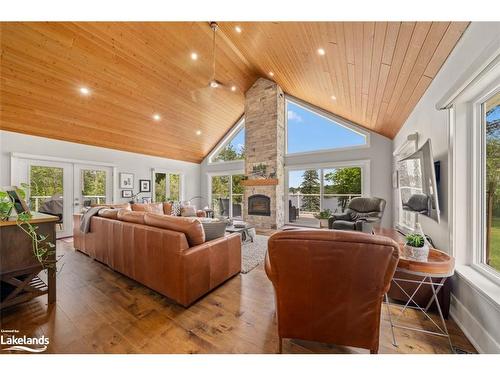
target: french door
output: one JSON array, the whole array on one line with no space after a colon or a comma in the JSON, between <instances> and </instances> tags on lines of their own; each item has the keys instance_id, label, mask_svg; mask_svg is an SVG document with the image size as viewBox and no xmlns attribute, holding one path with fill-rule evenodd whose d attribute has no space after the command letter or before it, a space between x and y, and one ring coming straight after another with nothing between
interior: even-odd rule
<instances>
[{"instance_id":1,"label":"french door","mask_svg":"<svg viewBox=\"0 0 500 375\"><path fill-rule=\"evenodd\" d=\"M81 212L83 208L94 204L111 203L113 198L113 171L112 167L75 163L23 158L14 158L13 163L14 172L12 176L12 185L20 186L23 182L29 186L26 199L31 211L46 213L60 217L56 226L56 238L70 237L73 232L73 214Z\"/></svg>"}]
</instances>

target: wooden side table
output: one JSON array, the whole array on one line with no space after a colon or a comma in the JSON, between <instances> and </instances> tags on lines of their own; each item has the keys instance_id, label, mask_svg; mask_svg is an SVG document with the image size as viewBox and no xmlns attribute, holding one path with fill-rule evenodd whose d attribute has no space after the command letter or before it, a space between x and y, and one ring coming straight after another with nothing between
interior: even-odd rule
<instances>
[{"instance_id":1,"label":"wooden side table","mask_svg":"<svg viewBox=\"0 0 500 375\"><path fill-rule=\"evenodd\" d=\"M0 221L0 283L1 291L0 310L32 299L41 295L47 294L49 305L56 301L56 271L55 267L56 259L55 250L48 260L54 267L47 268L47 284L37 275L44 269L33 254L31 238L17 226L15 218L7 221ZM47 235L47 240L56 244L55 225L59 219L55 216L37 213L33 213L30 223L37 225L39 234Z\"/></svg>"},{"instance_id":2,"label":"wooden side table","mask_svg":"<svg viewBox=\"0 0 500 375\"><path fill-rule=\"evenodd\" d=\"M390 310L391 304L387 292L385 296L386 302L393 340L393 345L397 346L394 328L406 329L430 334L445 337L447 338L452 352L455 352L447 328L442 308L438 294L445 284L446 280L454 274L455 264L455 259L451 256L437 249L431 248L428 257L426 261L418 261L406 256L404 249L404 244L399 241L402 238L395 238L394 230L377 227L373 229L374 234L386 236L396 240L400 245L400 256L396 272L393 278L392 282L407 299L406 303L401 307L401 317L407 309L415 309L420 311L433 323L436 330L429 330L408 326L398 324L399 319L393 320ZM415 298L421 288L426 286L429 287L432 293L428 301L416 301ZM441 325L435 322L427 312L434 301L439 315ZM409 288L408 285L413 285L414 289ZM425 302L425 307L420 306Z\"/></svg>"}]
</instances>

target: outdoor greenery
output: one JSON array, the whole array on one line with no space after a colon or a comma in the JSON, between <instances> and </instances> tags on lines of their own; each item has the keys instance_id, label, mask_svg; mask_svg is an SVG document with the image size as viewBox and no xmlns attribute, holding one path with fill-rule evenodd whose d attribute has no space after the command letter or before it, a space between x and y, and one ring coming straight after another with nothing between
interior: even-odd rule
<instances>
[{"instance_id":1,"label":"outdoor greenery","mask_svg":"<svg viewBox=\"0 0 500 375\"><path fill-rule=\"evenodd\" d=\"M324 219L327 219L331 217L332 215L332 213L330 209L326 209L319 212L319 213L314 215L315 218L320 220Z\"/></svg>"},{"instance_id":2,"label":"outdoor greenery","mask_svg":"<svg viewBox=\"0 0 500 375\"><path fill-rule=\"evenodd\" d=\"M87 196L106 196L106 172L99 170L82 170L83 188L82 195Z\"/></svg>"},{"instance_id":3,"label":"outdoor greenery","mask_svg":"<svg viewBox=\"0 0 500 375\"><path fill-rule=\"evenodd\" d=\"M320 205L320 182L318 172L318 170L313 169L304 171L302 178L302 182L300 185L300 192L303 194L318 194L313 196L309 196L305 195L302 199L302 204L301 209L305 211L314 212L319 211Z\"/></svg>"},{"instance_id":4,"label":"outdoor greenery","mask_svg":"<svg viewBox=\"0 0 500 375\"><path fill-rule=\"evenodd\" d=\"M229 143L229 144L224 147L217 155L214 159L214 161L224 161L237 160L244 159L245 157L245 149L244 145L239 151L235 149L233 145Z\"/></svg>"},{"instance_id":5,"label":"outdoor greenery","mask_svg":"<svg viewBox=\"0 0 500 375\"><path fill-rule=\"evenodd\" d=\"M486 240L487 251L486 252L486 262L493 267L500 271L500 243L499 239L500 235L500 230L499 226L500 218L500 196L499 192L500 186L500 120L499 116L500 106L496 105L486 112L486 195L487 217Z\"/></svg>"},{"instance_id":6,"label":"outdoor greenery","mask_svg":"<svg viewBox=\"0 0 500 375\"><path fill-rule=\"evenodd\" d=\"M155 173L155 202L178 201L180 200L180 174L168 174L169 188L169 195L167 196L167 173Z\"/></svg>"},{"instance_id":7,"label":"outdoor greenery","mask_svg":"<svg viewBox=\"0 0 500 375\"><path fill-rule=\"evenodd\" d=\"M324 193L327 194L361 194L361 168L357 167L350 168L344 168L336 169L331 172L325 174ZM349 197L338 197L338 204L342 211L344 211L349 201Z\"/></svg>"},{"instance_id":8,"label":"outdoor greenery","mask_svg":"<svg viewBox=\"0 0 500 375\"><path fill-rule=\"evenodd\" d=\"M49 197L63 193L63 169L56 167L31 166L30 171L30 187L29 185L30 193L30 208L34 210L35 208L35 200L34 196L44 196Z\"/></svg>"}]
</instances>

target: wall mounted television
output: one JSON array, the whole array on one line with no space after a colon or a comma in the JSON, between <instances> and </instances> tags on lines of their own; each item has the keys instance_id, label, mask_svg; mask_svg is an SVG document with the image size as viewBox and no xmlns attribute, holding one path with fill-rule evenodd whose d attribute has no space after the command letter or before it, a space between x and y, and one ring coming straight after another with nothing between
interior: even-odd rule
<instances>
[{"instance_id":1,"label":"wall mounted television","mask_svg":"<svg viewBox=\"0 0 500 375\"><path fill-rule=\"evenodd\" d=\"M398 161L398 181L401 203L403 210L426 216L434 220L439 223L440 219L440 214L438 194L438 188L436 180L436 167L432 153L431 141L429 138L418 150Z\"/></svg>"}]
</instances>

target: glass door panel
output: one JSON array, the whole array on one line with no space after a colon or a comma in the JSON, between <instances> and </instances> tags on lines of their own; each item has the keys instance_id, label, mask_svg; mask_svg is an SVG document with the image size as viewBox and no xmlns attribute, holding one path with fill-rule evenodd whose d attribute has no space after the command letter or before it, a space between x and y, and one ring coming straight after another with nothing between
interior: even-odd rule
<instances>
[{"instance_id":1,"label":"glass door panel","mask_svg":"<svg viewBox=\"0 0 500 375\"><path fill-rule=\"evenodd\" d=\"M169 174L169 200L176 201L180 201L180 175L178 174Z\"/></svg>"},{"instance_id":2,"label":"glass door panel","mask_svg":"<svg viewBox=\"0 0 500 375\"><path fill-rule=\"evenodd\" d=\"M112 203L112 168L92 165L74 164L74 213L80 213L85 208L100 204Z\"/></svg>"},{"instance_id":3,"label":"glass door panel","mask_svg":"<svg viewBox=\"0 0 500 375\"><path fill-rule=\"evenodd\" d=\"M155 202L166 202L167 200L167 195L166 191L167 191L166 183L167 179L167 175L166 173L162 173L156 172L154 175L155 191L154 196Z\"/></svg>"},{"instance_id":4,"label":"glass door panel","mask_svg":"<svg viewBox=\"0 0 500 375\"><path fill-rule=\"evenodd\" d=\"M26 195L30 206L30 210L59 217L59 220L56 225L56 234L57 238L71 236L72 232L71 184L72 178L72 171L71 164L30 160L28 163L28 179L30 188Z\"/></svg>"},{"instance_id":5,"label":"glass door panel","mask_svg":"<svg viewBox=\"0 0 500 375\"><path fill-rule=\"evenodd\" d=\"M231 214L233 218L240 220L242 219L243 212L244 206L243 198L244 188L241 182L245 175L231 175L232 181L231 187L232 189L231 193L232 207L232 212Z\"/></svg>"},{"instance_id":6,"label":"glass door panel","mask_svg":"<svg viewBox=\"0 0 500 375\"><path fill-rule=\"evenodd\" d=\"M314 217L320 212L321 197L320 192L321 188L320 179L320 170L316 169L310 169L306 170L299 170L289 171L288 182L288 204L289 222L298 225L315 227L319 227L319 220Z\"/></svg>"},{"instance_id":7,"label":"glass door panel","mask_svg":"<svg viewBox=\"0 0 500 375\"><path fill-rule=\"evenodd\" d=\"M211 181L211 205L214 212L215 216L224 217L229 217L230 215L229 209L230 195L230 176L212 176Z\"/></svg>"}]
</instances>

